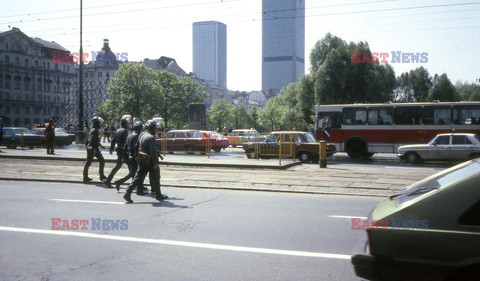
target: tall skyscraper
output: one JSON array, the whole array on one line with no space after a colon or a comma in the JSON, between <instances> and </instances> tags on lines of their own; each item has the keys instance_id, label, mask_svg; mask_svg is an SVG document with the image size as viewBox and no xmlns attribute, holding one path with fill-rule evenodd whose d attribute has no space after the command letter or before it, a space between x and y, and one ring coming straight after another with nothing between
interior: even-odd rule
<instances>
[{"instance_id":1,"label":"tall skyscraper","mask_svg":"<svg viewBox=\"0 0 480 281\"><path fill-rule=\"evenodd\" d=\"M227 87L226 79L227 77L227 38L226 25L217 21L206 21L202 22L197 22L193 23L193 71L198 78L205 80L205 82L225 88Z\"/></svg>"},{"instance_id":2,"label":"tall skyscraper","mask_svg":"<svg viewBox=\"0 0 480 281\"><path fill-rule=\"evenodd\" d=\"M267 91L271 89L280 90L284 87L293 82L298 82L305 71L305 0L263 0L262 6L262 90Z\"/></svg>"}]
</instances>

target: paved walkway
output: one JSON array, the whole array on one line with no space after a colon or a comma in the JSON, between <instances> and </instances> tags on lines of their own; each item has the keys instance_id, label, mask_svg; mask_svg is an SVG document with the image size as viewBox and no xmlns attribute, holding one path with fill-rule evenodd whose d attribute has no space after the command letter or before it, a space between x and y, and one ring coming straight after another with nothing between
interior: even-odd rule
<instances>
[{"instance_id":1,"label":"paved walkway","mask_svg":"<svg viewBox=\"0 0 480 281\"><path fill-rule=\"evenodd\" d=\"M376 196L384 197L395 193L415 182L442 170L442 168L433 168L402 166L365 165L330 163L326 169L320 169L317 164L297 165L288 167L287 164L292 164L291 160L283 161L283 166L278 165L278 159L264 160L247 159L240 157L213 156L209 158L189 155L167 155L161 163L162 186L180 188L211 188L235 190L246 190L301 193ZM2 180L18 180L75 183L81 183L83 166L85 157L85 151L56 150L56 155L51 156L46 154L45 149L23 150L8 150L2 148L0 155L0 187ZM98 180L98 164L94 163L90 169L90 176L96 180L92 185L103 186ZM105 171L107 175L113 167L115 155L103 154L107 160ZM124 176L129 172L125 166L117 173L114 180ZM281 170L271 168L280 166Z\"/></svg>"}]
</instances>

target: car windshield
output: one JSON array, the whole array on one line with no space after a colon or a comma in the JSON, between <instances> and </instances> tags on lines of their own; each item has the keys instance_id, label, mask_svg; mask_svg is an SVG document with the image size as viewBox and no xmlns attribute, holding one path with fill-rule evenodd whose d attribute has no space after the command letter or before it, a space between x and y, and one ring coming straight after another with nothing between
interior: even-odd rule
<instances>
[{"instance_id":1,"label":"car windshield","mask_svg":"<svg viewBox=\"0 0 480 281\"><path fill-rule=\"evenodd\" d=\"M396 198L396 202L397 206L408 202L422 195L430 192L434 190L441 189L454 184L472 176L480 174L480 163L476 161L470 161L459 165L440 174L432 178L428 178L412 185L405 190L397 194L391 196L388 198L392 199Z\"/></svg>"},{"instance_id":2,"label":"car windshield","mask_svg":"<svg viewBox=\"0 0 480 281\"><path fill-rule=\"evenodd\" d=\"M316 140L311 133L305 133L304 136L307 142L316 142Z\"/></svg>"},{"instance_id":3,"label":"car windshield","mask_svg":"<svg viewBox=\"0 0 480 281\"><path fill-rule=\"evenodd\" d=\"M202 134L199 132L193 132L190 134L192 138L202 138Z\"/></svg>"},{"instance_id":4,"label":"car windshield","mask_svg":"<svg viewBox=\"0 0 480 281\"><path fill-rule=\"evenodd\" d=\"M480 137L478 135L474 135L474 137L479 143L480 141Z\"/></svg>"}]
</instances>

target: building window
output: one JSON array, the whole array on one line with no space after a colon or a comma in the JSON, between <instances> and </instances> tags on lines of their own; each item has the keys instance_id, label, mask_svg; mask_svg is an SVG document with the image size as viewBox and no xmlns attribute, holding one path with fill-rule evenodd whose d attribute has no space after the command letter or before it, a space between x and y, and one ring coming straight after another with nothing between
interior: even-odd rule
<instances>
[{"instance_id":1,"label":"building window","mask_svg":"<svg viewBox=\"0 0 480 281\"><path fill-rule=\"evenodd\" d=\"M15 57L15 65L18 66L20 65L20 59L17 57Z\"/></svg>"},{"instance_id":2,"label":"building window","mask_svg":"<svg viewBox=\"0 0 480 281\"><path fill-rule=\"evenodd\" d=\"M55 70L59 71L58 70L58 65L59 64L55 63Z\"/></svg>"},{"instance_id":3,"label":"building window","mask_svg":"<svg viewBox=\"0 0 480 281\"><path fill-rule=\"evenodd\" d=\"M58 115L56 116L61 115L59 113L59 109L57 108L55 108L55 115Z\"/></svg>"},{"instance_id":4,"label":"building window","mask_svg":"<svg viewBox=\"0 0 480 281\"><path fill-rule=\"evenodd\" d=\"M46 114L51 115L51 108L48 108L47 111L48 113Z\"/></svg>"},{"instance_id":5,"label":"building window","mask_svg":"<svg viewBox=\"0 0 480 281\"><path fill-rule=\"evenodd\" d=\"M39 67L39 63L36 59L35 62L35 67Z\"/></svg>"},{"instance_id":6,"label":"building window","mask_svg":"<svg viewBox=\"0 0 480 281\"><path fill-rule=\"evenodd\" d=\"M25 114L28 114L29 116L30 112L30 108L31 107L27 106L25 108Z\"/></svg>"},{"instance_id":7,"label":"building window","mask_svg":"<svg viewBox=\"0 0 480 281\"><path fill-rule=\"evenodd\" d=\"M20 114L21 110L20 106L16 106L15 109L15 114Z\"/></svg>"},{"instance_id":8,"label":"building window","mask_svg":"<svg viewBox=\"0 0 480 281\"><path fill-rule=\"evenodd\" d=\"M5 64L9 65L7 64L11 63L9 61L9 56L5 56Z\"/></svg>"},{"instance_id":9,"label":"building window","mask_svg":"<svg viewBox=\"0 0 480 281\"><path fill-rule=\"evenodd\" d=\"M29 64L29 60L27 59L25 59L25 66L27 66L28 68Z\"/></svg>"},{"instance_id":10,"label":"building window","mask_svg":"<svg viewBox=\"0 0 480 281\"><path fill-rule=\"evenodd\" d=\"M102 72L98 72L98 77L102 77Z\"/></svg>"},{"instance_id":11,"label":"building window","mask_svg":"<svg viewBox=\"0 0 480 281\"><path fill-rule=\"evenodd\" d=\"M24 90L28 90L26 91L30 90L29 83L30 82L24 82Z\"/></svg>"},{"instance_id":12,"label":"building window","mask_svg":"<svg viewBox=\"0 0 480 281\"><path fill-rule=\"evenodd\" d=\"M6 114L10 114L11 112L10 107L11 106L7 105L5 107L5 112Z\"/></svg>"},{"instance_id":13,"label":"building window","mask_svg":"<svg viewBox=\"0 0 480 281\"><path fill-rule=\"evenodd\" d=\"M14 84L14 88L15 90L19 90L20 88L20 81L15 81Z\"/></svg>"},{"instance_id":14,"label":"building window","mask_svg":"<svg viewBox=\"0 0 480 281\"><path fill-rule=\"evenodd\" d=\"M50 69L50 63L48 61L47 65L47 69Z\"/></svg>"}]
</instances>

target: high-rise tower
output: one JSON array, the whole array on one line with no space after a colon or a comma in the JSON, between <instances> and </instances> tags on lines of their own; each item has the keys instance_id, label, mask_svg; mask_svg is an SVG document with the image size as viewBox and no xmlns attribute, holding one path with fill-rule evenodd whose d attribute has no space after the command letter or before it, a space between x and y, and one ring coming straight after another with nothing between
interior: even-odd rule
<instances>
[{"instance_id":1,"label":"high-rise tower","mask_svg":"<svg viewBox=\"0 0 480 281\"><path fill-rule=\"evenodd\" d=\"M227 48L226 39L227 41L226 25L216 21L206 21L202 22L197 22L193 23L193 71L198 78L205 80L205 82L225 88L227 87L226 79L227 77Z\"/></svg>"},{"instance_id":2,"label":"high-rise tower","mask_svg":"<svg viewBox=\"0 0 480 281\"><path fill-rule=\"evenodd\" d=\"M293 82L298 82L305 71L305 0L262 0L262 90L267 91L271 89L280 90L284 87Z\"/></svg>"}]
</instances>

